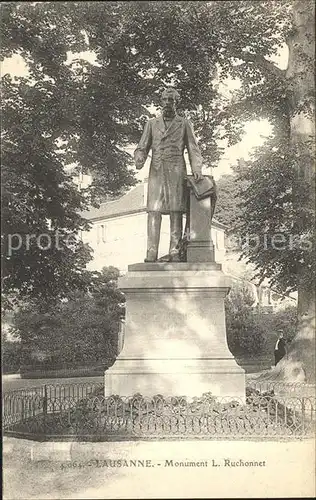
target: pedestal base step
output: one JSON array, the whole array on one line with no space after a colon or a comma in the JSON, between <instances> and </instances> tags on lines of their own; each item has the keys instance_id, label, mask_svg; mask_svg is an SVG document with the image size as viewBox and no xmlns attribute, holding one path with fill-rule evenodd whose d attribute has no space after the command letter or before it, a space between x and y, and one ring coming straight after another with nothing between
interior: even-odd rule
<instances>
[{"instance_id":1,"label":"pedestal base step","mask_svg":"<svg viewBox=\"0 0 316 500\"><path fill-rule=\"evenodd\" d=\"M215 396L233 399L239 398L244 401L245 397L245 372L233 359L196 359L192 360L166 359L125 359L117 359L115 364L105 374L105 396L116 394L123 396L131 396L138 393L148 397L160 394L165 397L174 396L200 397L204 393L211 393Z\"/></svg>"}]
</instances>

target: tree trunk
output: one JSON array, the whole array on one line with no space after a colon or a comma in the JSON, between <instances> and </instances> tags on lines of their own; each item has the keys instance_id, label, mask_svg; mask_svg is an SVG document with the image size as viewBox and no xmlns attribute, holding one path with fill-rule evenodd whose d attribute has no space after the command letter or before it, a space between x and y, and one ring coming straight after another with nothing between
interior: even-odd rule
<instances>
[{"instance_id":1,"label":"tree trunk","mask_svg":"<svg viewBox=\"0 0 316 500\"><path fill-rule=\"evenodd\" d=\"M315 221L315 185L314 162L315 132L314 68L315 52L314 46L315 40L315 9L313 0L295 0L293 4L293 28L290 36L287 41L289 50L289 61L286 74L288 85L290 117L290 144L295 152L297 167L297 179L296 184L293 188L293 199L296 206L296 224L295 233L301 234L313 228L307 226L305 215L309 213L309 226L310 220ZM315 383L315 283L311 282L311 270L307 265L303 266L298 263L298 333L290 345L287 356L282 359L274 370L262 377L272 379L293 382L304 382ZM313 252L314 248L309 251Z\"/></svg>"}]
</instances>

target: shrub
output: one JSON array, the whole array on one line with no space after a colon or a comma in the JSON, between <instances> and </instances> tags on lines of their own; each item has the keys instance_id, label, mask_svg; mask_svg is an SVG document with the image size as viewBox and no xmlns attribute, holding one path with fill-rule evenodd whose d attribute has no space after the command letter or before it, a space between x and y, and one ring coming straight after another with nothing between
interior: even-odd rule
<instances>
[{"instance_id":1,"label":"shrub","mask_svg":"<svg viewBox=\"0 0 316 500\"><path fill-rule=\"evenodd\" d=\"M21 349L21 342L16 341L3 340L2 345L2 365L3 373L17 373L20 367Z\"/></svg>"},{"instance_id":2,"label":"shrub","mask_svg":"<svg viewBox=\"0 0 316 500\"><path fill-rule=\"evenodd\" d=\"M288 343L292 341L296 334L297 330L297 308L294 306L289 306L282 310L277 311L269 313L262 313L257 315L257 321L262 327L266 332L266 334L274 339L278 336L278 331L283 330L284 336Z\"/></svg>"},{"instance_id":3,"label":"shrub","mask_svg":"<svg viewBox=\"0 0 316 500\"><path fill-rule=\"evenodd\" d=\"M226 299L226 325L228 346L234 355L242 354L257 355L263 352L266 342L266 333L263 325L258 322L256 315L253 309L254 297L247 287L240 285L235 285Z\"/></svg>"},{"instance_id":4,"label":"shrub","mask_svg":"<svg viewBox=\"0 0 316 500\"><path fill-rule=\"evenodd\" d=\"M28 304L15 313L13 319L13 324L22 341L21 372L25 373L31 369L44 371L100 365L107 368L113 364L118 353L118 338L120 321L124 314L124 297L117 287L119 272L116 268L111 267L103 269L100 273L96 273L91 285L89 293L74 292L67 300L49 305L43 304Z\"/></svg>"},{"instance_id":5,"label":"shrub","mask_svg":"<svg viewBox=\"0 0 316 500\"><path fill-rule=\"evenodd\" d=\"M235 285L226 299L226 317L227 339L229 347L232 352L235 356L241 355L258 356L267 354L272 355L275 343L279 330L283 330L286 341L291 342L295 335L296 331L296 307L289 306L286 309L273 312L258 314L253 307L254 302L254 298L248 287L241 285Z\"/></svg>"}]
</instances>

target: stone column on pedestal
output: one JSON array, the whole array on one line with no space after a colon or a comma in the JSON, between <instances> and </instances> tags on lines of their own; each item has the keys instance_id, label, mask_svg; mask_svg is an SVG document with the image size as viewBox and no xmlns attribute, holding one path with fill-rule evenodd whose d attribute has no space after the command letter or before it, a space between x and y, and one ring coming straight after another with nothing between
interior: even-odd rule
<instances>
[{"instance_id":1,"label":"stone column on pedestal","mask_svg":"<svg viewBox=\"0 0 316 500\"><path fill-rule=\"evenodd\" d=\"M214 262L215 260L214 246L211 233L211 214L212 210L211 203L211 197L209 197L199 200L195 197L193 190L189 188L189 194L190 198L189 203L189 235L187 249L187 262Z\"/></svg>"}]
</instances>

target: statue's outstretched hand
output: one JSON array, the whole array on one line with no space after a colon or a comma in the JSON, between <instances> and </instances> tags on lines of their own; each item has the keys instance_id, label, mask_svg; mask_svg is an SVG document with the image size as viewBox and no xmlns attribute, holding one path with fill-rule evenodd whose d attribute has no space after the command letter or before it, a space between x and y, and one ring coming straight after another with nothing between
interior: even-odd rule
<instances>
[{"instance_id":1,"label":"statue's outstretched hand","mask_svg":"<svg viewBox=\"0 0 316 500\"><path fill-rule=\"evenodd\" d=\"M137 161L135 161L136 169L139 170L143 167L144 163L143 161L139 160Z\"/></svg>"},{"instance_id":2,"label":"statue's outstretched hand","mask_svg":"<svg viewBox=\"0 0 316 500\"><path fill-rule=\"evenodd\" d=\"M139 170L143 167L146 160L146 156L144 155L142 151L136 150L134 154L134 158L136 169Z\"/></svg>"},{"instance_id":3,"label":"statue's outstretched hand","mask_svg":"<svg viewBox=\"0 0 316 500\"><path fill-rule=\"evenodd\" d=\"M194 172L193 175L196 182L198 182L202 180L203 179L203 175L199 172Z\"/></svg>"}]
</instances>

